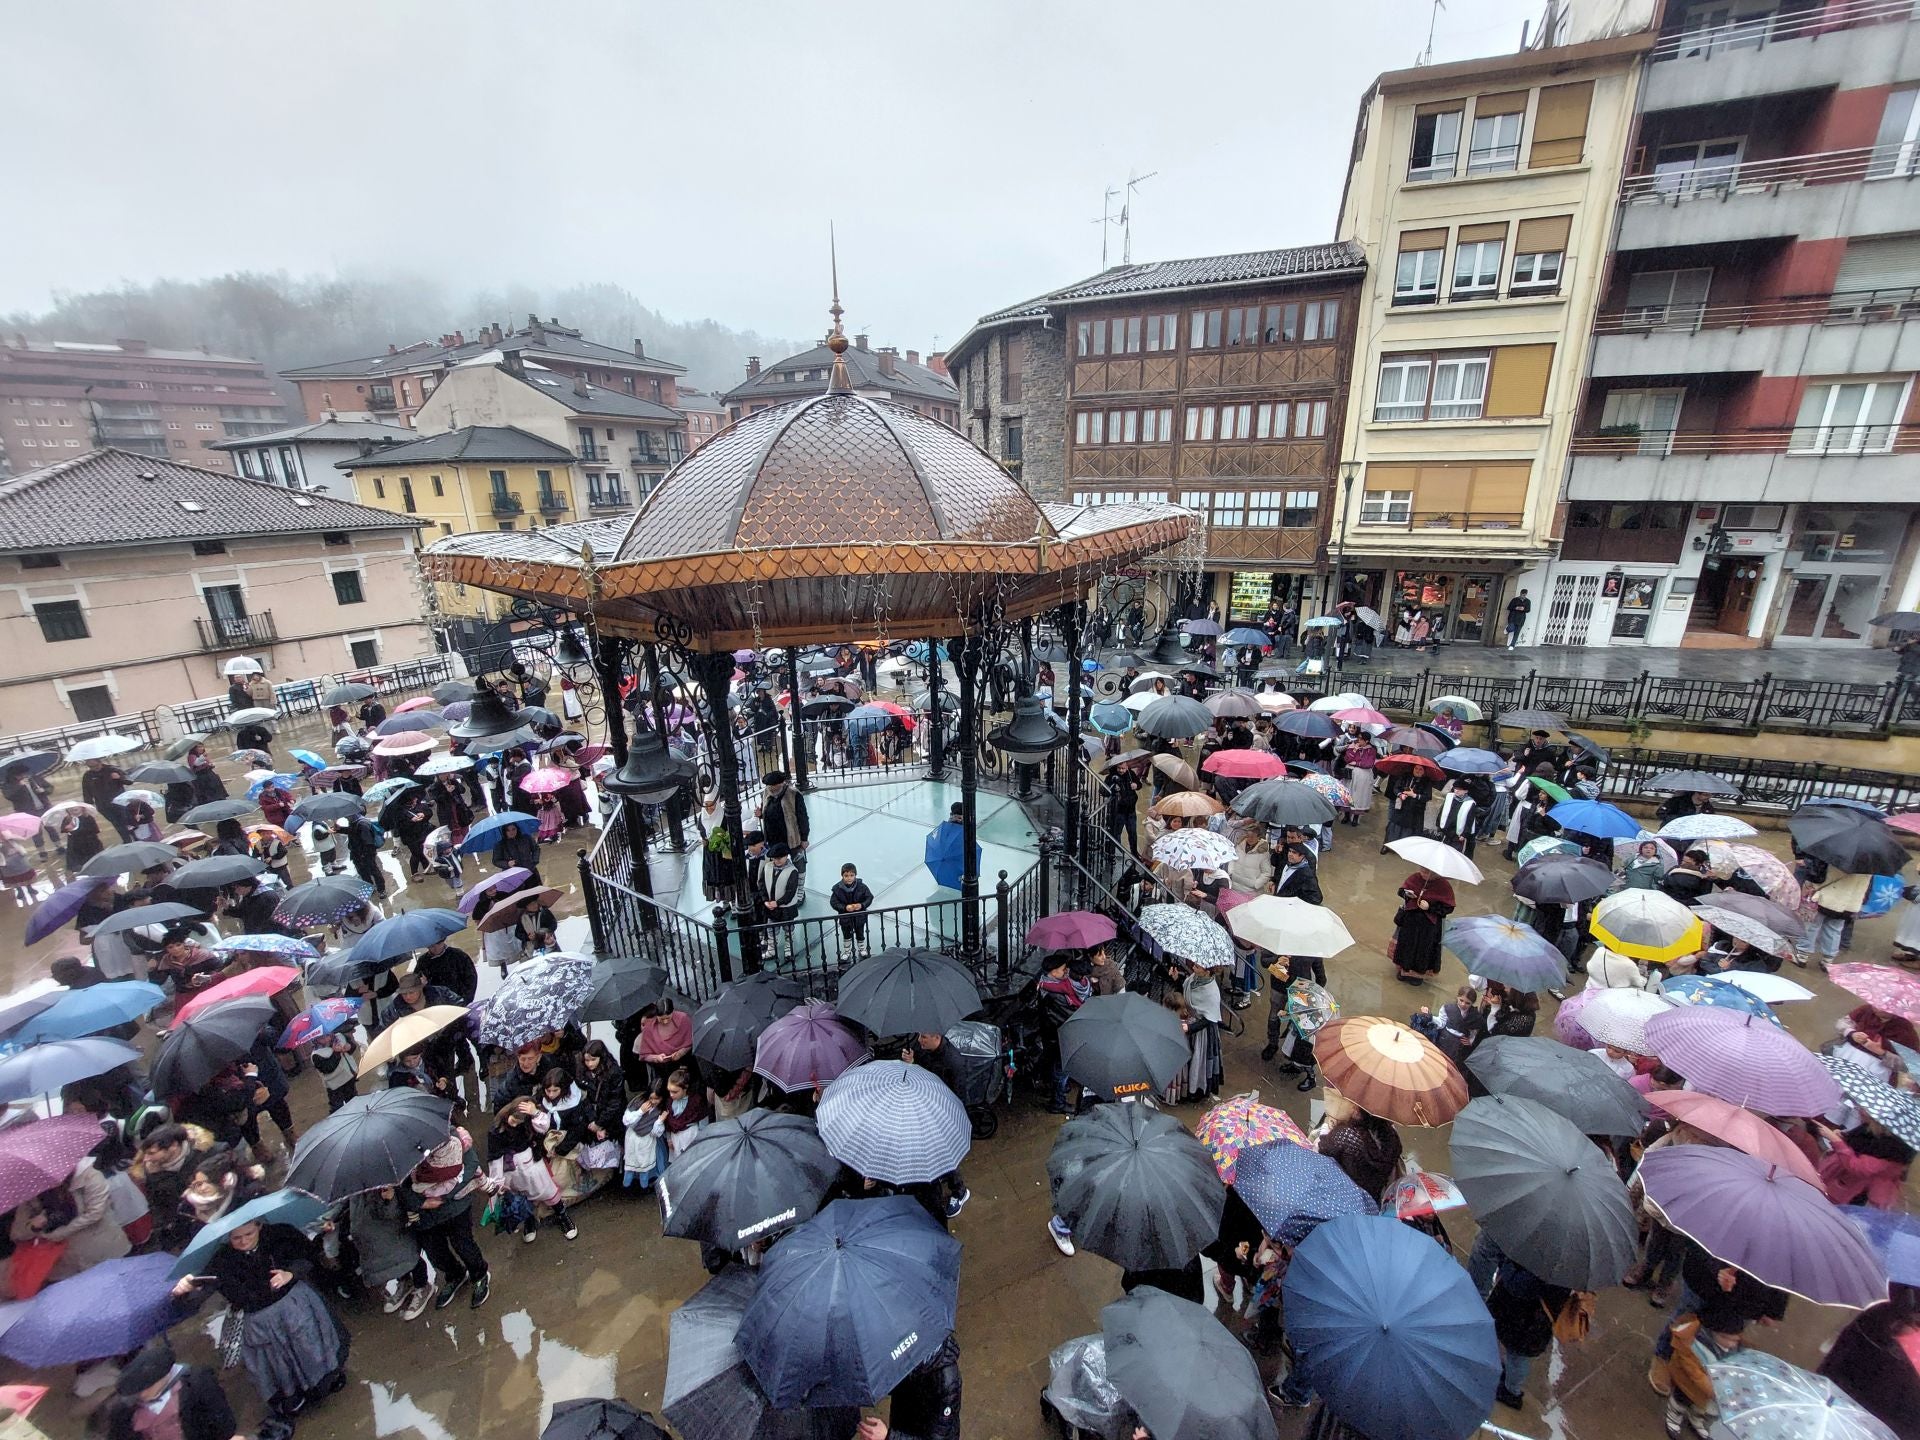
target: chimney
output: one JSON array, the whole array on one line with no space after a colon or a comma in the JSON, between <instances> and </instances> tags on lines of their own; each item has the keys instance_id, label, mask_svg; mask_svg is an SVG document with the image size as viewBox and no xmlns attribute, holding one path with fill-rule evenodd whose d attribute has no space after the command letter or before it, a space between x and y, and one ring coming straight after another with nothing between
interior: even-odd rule
<instances>
[{"instance_id":1,"label":"chimney","mask_svg":"<svg viewBox=\"0 0 1920 1440\"><path fill-rule=\"evenodd\" d=\"M539 318L536 313L530 312L527 317L528 323L528 328L537 328L540 324Z\"/></svg>"},{"instance_id":2,"label":"chimney","mask_svg":"<svg viewBox=\"0 0 1920 1440\"><path fill-rule=\"evenodd\" d=\"M115 344L122 351L135 354L145 353L149 347L149 343L141 339L116 339Z\"/></svg>"},{"instance_id":3,"label":"chimney","mask_svg":"<svg viewBox=\"0 0 1920 1440\"><path fill-rule=\"evenodd\" d=\"M575 395L582 398L589 398L592 394L592 387L584 376L576 376L572 388Z\"/></svg>"},{"instance_id":4,"label":"chimney","mask_svg":"<svg viewBox=\"0 0 1920 1440\"><path fill-rule=\"evenodd\" d=\"M884 347L878 353L878 362L881 373L887 375L893 375L897 373L897 351L891 347Z\"/></svg>"},{"instance_id":5,"label":"chimney","mask_svg":"<svg viewBox=\"0 0 1920 1440\"><path fill-rule=\"evenodd\" d=\"M464 332L457 329L454 333L454 341L457 346L467 344L464 336Z\"/></svg>"},{"instance_id":6,"label":"chimney","mask_svg":"<svg viewBox=\"0 0 1920 1440\"><path fill-rule=\"evenodd\" d=\"M944 352L932 352L927 356L926 363L927 368L941 375L948 375Z\"/></svg>"},{"instance_id":7,"label":"chimney","mask_svg":"<svg viewBox=\"0 0 1920 1440\"><path fill-rule=\"evenodd\" d=\"M643 340L637 337L633 341L633 352L636 358L644 360L646 357Z\"/></svg>"},{"instance_id":8,"label":"chimney","mask_svg":"<svg viewBox=\"0 0 1920 1440\"><path fill-rule=\"evenodd\" d=\"M394 343L390 342L388 348L388 354L398 354L398 347Z\"/></svg>"},{"instance_id":9,"label":"chimney","mask_svg":"<svg viewBox=\"0 0 1920 1440\"><path fill-rule=\"evenodd\" d=\"M761 372L761 357L755 356L749 356L747 362L747 378L753 378Z\"/></svg>"},{"instance_id":10,"label":"chimney","mask_svg":"<svg viewBox=\"0 0 1920 1440\"><path fill-rule=\"evenodd\" d=\"M905 351L905 357L908 363L916 366L920 364L920 354L917 350L909 349Z\"/></svg>"},{"instance_id":11,"label":"chimney","mask_svg":"<svg viewBox=\"0 0 1920 1440\"><path fill-rule=\"evenodd\" d=\"M502 353L501 368L511 375L524 381L526 374L523 359L518 350L507 350Z\"/></svg>"},{"instance_id":12,"label":"chimney","mask_svg":"<svg viewBox=\"0 0 1920 1440\"><path fill-rule=\"evenodd\" d=\"M862 333L855 335L854 340L856 347L863 352L869 349L869 335Z\"/></svg>"}]
</instances>

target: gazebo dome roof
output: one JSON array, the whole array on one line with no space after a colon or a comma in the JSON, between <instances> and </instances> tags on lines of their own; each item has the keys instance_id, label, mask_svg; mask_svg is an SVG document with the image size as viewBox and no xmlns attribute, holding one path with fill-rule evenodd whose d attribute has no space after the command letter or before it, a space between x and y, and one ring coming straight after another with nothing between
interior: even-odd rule
<instances>
[{"instance_id":1,"label":"gazebo dome roof","mask_svg":"<svg viewBox=\"0 0 1920 1440\"><path fill-rule=\"evenodd\" d=\"M753 412L710 441L672 471L651 495L610 560L615 563L773 547L917 544L931 542L1021 542L1051 532L1042 510L1013 477L959 434L904 404L851 393L826 393Z\"/></svg>"}]
</instances>

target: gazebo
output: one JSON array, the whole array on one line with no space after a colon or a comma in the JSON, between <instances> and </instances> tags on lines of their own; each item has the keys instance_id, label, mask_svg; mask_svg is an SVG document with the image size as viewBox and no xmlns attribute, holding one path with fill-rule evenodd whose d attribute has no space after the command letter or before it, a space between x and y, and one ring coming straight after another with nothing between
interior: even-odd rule
<instances>
[{"instance_id":1,"label":"gazebo","mask_svg":"<svg viewBox=\"0 0 1920 1440\"><path fill-rule=\"evenodd\" d=\"M946 639L959 682L958 735L965 861L960 892L967 923L963 954L980 950L974 803L984 657L997 652L1010 628L1052 612L1069 653L1066 717L1069 736L1080 732L1079 657L1087 591L1099 574L1181 544L1195 525L1188 511L1165 504L1084 506L1036 502L1009 473L960 434L902 404L851 393L835 303L834 369L826 393L748 414L670 471L634 516L523 531L470 533L441 539L422 556L427 578L479 587L568 612L592 634L614 756L625 766L629 747L617 697L630 650L652 678L657 700L663 662L689 677L698 695L724 822L733 837L742 835L740 761L726 735L735 650L785 647L792 695L798 698L797 647L834 640ZM935 771L942 764L941 668L936 662L930 714ZM750 925L742 928L744 968L757 966ZM805 788L805 746L795 745L795 781ZM661 789L685 783L680 774L659 772Z\"/></svg>"}]
</instances>

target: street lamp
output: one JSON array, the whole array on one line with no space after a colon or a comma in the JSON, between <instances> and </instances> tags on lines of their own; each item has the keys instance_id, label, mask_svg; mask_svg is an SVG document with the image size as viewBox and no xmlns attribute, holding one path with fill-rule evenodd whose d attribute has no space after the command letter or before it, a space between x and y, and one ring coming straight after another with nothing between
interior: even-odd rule
<instances>
[{"instance_id":1,"label":"street lamp","mask_svg":"<svg viewBox=\"0 0 1920 1440\"><path fill-rule=\"evenodd\" d=\"M1331 613L1342 597L1344 562L1344 546L1351 493L1360 472L1359 462L1347 461L1342 464L1341 471L1342 492L1339 510L1338 528L1335 538L1335 561L1333 575L1332 594L1322 613Z\"/></svg>"}]
</instances>

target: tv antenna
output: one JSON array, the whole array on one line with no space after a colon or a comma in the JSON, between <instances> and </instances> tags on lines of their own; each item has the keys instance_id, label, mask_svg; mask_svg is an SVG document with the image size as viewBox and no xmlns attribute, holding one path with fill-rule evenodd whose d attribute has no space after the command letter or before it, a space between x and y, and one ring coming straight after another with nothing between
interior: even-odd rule
<instances>
[{"instance_id":1,"label":"tv antenna","mask_svg":"<svg viewBox=\"0 0 1920 1440\"><path fill-rule=\"evenodd\" d=\"M1146 181L1156 176L1158 172L1149 172L1144 175L1134 175L1131 171L1125 188L1126 194L1119 220L1123 236L1123 265L1131 264L1131 217L1133 205L1133 192Z\"/></svg>"},{"instance_id":2,"label":"tv antenna","mask_svg":"<svg viewBox=\"0 0 1920 1440\"><path fill-rule=\"evenodd\" d=\"M1431 0L1429 33L1425 49L1416 60L1416 65L1424 66L1431 63L1433 45L1439 13L1445 9L1444 0Z\"/></svg>"},{"instance_id":3,"label":"tv antenna","mask_svg":"<svg viewBox=\"0 0 1920 1440\"><path fill-rule=\"evenodd\" d=\"M1118 190L1108 187L1103 194L1103 216L1089 222L1102 225L1102 249L1101 270L1108 268L1109 243L1110 228L1119 221L1111 212L1111 200L1120 194Z\"/></svg>"}]
</instances>

